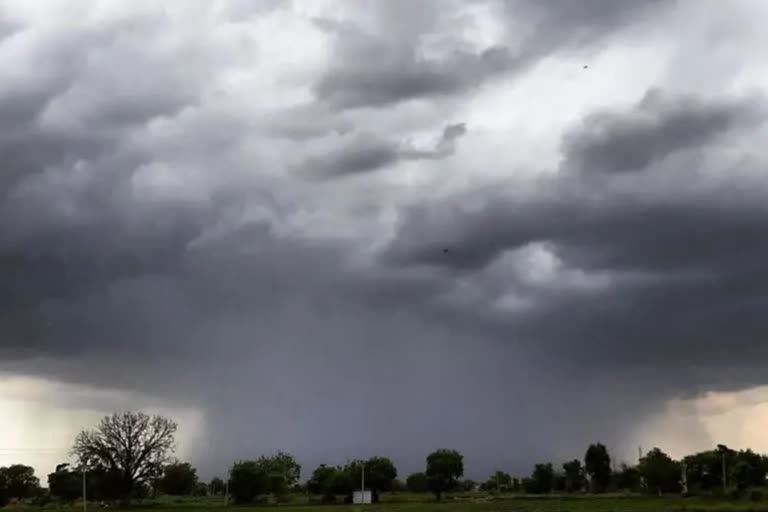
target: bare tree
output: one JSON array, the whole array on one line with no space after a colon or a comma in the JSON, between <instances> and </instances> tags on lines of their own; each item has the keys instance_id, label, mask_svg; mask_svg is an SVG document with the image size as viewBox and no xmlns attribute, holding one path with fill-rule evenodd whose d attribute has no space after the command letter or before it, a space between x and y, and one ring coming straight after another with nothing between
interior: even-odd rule
<instances>
[{"instance_id":1,"label":"bare tree","mask_svg":"<svg viewBox=\"0 0 768 512\"><path fill-rule=\"evenodd\" d=\"M116 494L125 500L140 487L161 474L163 465L168 461L175 448L174 436L178 426L174 421L158 415L152 416L142 413L123 412L104 417L95 430L83 431L77 436L72 452L85 467L104 470L113 478Z\"/></svg>"}]
</instances>

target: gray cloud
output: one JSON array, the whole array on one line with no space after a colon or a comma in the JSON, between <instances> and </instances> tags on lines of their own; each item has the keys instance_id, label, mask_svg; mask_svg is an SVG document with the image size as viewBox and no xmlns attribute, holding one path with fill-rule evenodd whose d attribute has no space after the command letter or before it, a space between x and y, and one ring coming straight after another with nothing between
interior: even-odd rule
<instances>
[{"instance_id":1,"label":"gray cloud","mask_svg":"<svg viewBox=\"0 0 768 512\"><path fill-rule=\"evenodd\" d=\"M602 373L611 373L613 368L636 368L649 372L662 365L679 372L665 383L680 390L740 388L762 382L753 360L766 356L763 340L768 333L768 325L755 314L763 306L768 284L761 266L768 249L760 234L768 223L765 196L768 190L760 176L763 163L738 161L739 177L712 173L713 160L717 166L717 147L699 148L700 155L674 161L676 176L658 180L652 172L628 181L586 179L572 170L599 168L607 159L582 145L578 158L570 157L558 176L538 183L535 191L482 193L483 207L463 208L462 203L477 202L477 197L464 196L416 207L402 219L400 230L383 256L391 264L441 267L459 270L468 280L482 283L487 295L471 304L480 311L511 294L524 304L522 310L500 308L493 316L499 331L530 342L530 352L567 354L565 359L578 368L599 368ZM760 112L753 103L728 100L706 103L679 98L666 104L676 121L655 122L633 141L638 145L634 154L648 155L631 163L652 165L660 152L673 153L672 141L689 150L698 134L712 145L715 130L748 112ZM482 276L511 259L518 269L527 262L522 256L534 247L543 247L557 263L548 280L530 283L516 273L503 275L505 282L489 289ZM617 122L596 146L620 153L628 136ZM660 134L680 119L690 126L682 140L671 141ZM722 365L732 365L733 371L720 373ZM712 116L725 119L710 127ZM725 185L736 178L741 186ZM705 126L697 131L696 119Z\"/></svg>"},{"instance_id":2,"label":"gray cloud","mask_svg":"<svg viewBox=\"0 0 768 512\"><path fill-rule=\"evenodd\" d=\"M450 40L439 47L440 56L428 56L417 35L428 33L443 25L455 27L472 24L466 18L450 16L452 9L443 3L423 2L419 14L402 27L402 20L412 17L411 4L396 1L390 3L379 20L381 24L374 33L348 23L344 24L327 20L317 20L318 26L336 35L336 59L314 86L314 91L318 99L340 108L381 107L398 102L428 97L444 97L466 92L489 80L507 73L518 72L546 55L565 49L583 48L605 39L624 26L639 22L643 16L659 10L665 3L659 0L649 0L621 4L599 0L591 1L579 6L563 1L542 4L526 0L509 2L483 1L506 18L507 39L479 50L470 47L461 39Z\"/></svg>"},{"instance_id":3,"label":"gray cloud","mask_svg":"<svg viewBox=\"0 0 768 512\"><path fill-rule=\"evenodd\" d=\"M393 455L404 473L421 467L427 450L451 445L466 451L470 476L479 478L499 465L523 473L533 461L580 456L586 443L599 438L620 452L631 432L669 398L763 383L765 277L763 231L768 222L763 153L743 127L758 130L759 102L738 97L650 96L625 112L615 109L589 117L563 141L564 160L559 172L529 180L513 176L471 191L479 159L462 159L490 123L468 115L473 137L465 141L466 124L442 124L471 110L463 104L446 113L440 96L467 97L473 87L553 52L577 51L616 36L656 3L509 3L510 27L536 20L520 51L508 34L496 42L473 45L447 35L446 24L462 19L449 3L374 2L370 23L336 24L330 67L289 93L274 85L267 101L251 91L252 54L236 60L253 31L206 31L209 17L195 15L173 26L170 16L122 15L97 29L27 26L23 60L38 63L0 90L0 154L5 164L0 182L0 293L0 370L95 386L150 393L167 402L201 409L206 417L206 441L191 449L204 474L220 473L234 459L280 448L295 452L306 467L374 453ZM423 185L379 182L371 172L418 159L425 165L446 157L465 182L437 172ZM322 176L357 175L362 179L325 182L297 179L296 168ZM405 98L438 103L425 114L395 105ZM436 129L434 141L415 147L407 135ZM236 2L223 17L261 16ZM420 42L441 34L430 55ZM627 161L636 173L588 172L624 169ZM506 172L502 154L493 163Z\"/></svg>"},{"instance_id":4,"label":"gray cloud","mask_svg":"<svg viewBox=\"0 0 768 512\"><path fill-rule=\"evenodd\" d=\"M711 142L716 137L726 135L733 129L754 126L761 121L764 104L761 98L754 97L708 102L693 98L669 98L660 91L651 91L629 112L603 112L594 114L585 119L580 127L565 142L565 153L570 165L588 172L625 172L645 169L651 164L674 153Z\"/></svg>"},{"instance_id":5,"label":"gray cloud","mask_svg":"<svg viewBox=\"0 0 768 512\"><path fill-rule=\"evenodd\" d=\"M328 177L361 174L378 170L395 164L402 161L415 160L434 160L443 159L453 155L456 147L456 141L466 133L466 127L465 123L460 123L446 126L433 148L416 148L406 144L401 144L380 138L374 135L362 133L345 138L338 146L320 155L311 156L302 163L301 167L310 176Z\"/></svg>"}]
</instances>

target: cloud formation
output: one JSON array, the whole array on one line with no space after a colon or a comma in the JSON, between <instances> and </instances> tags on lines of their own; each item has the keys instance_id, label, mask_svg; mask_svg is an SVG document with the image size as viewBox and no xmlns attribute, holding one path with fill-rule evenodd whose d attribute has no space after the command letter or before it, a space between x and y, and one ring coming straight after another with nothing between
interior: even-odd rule
<instances>
[{"instance_id":1,"label":"cloud formation","mask_svg":"<svg viewBox=\"0 0 768 512\"><path fill-rule=\"evenodd\" d=\"M8 2L0 28L0 62L9 74L0 86L0 268L0 370L95 389L151 396L203 419L202 443L188 451L205 474L220 473L231 460L281 448L295 453L307 467L377 453L393 456L405 472L420 468L429 449L452 445L466 452L472 477L502 466L521 473L534 461L578 456L598 436L621 456L633 452L638 431L670 401L764 384L766 278L764 228L768 226L764 98L751 92L765 86L757 56L727 78L718 94L683 80L663 66L685 56L690 66L723 47L758 48L765 35L749 2L705 12L694 2L487 2L469 2L273 3L169 2L163 11L145 3L83 2L73 16L58 16L66 3ZM647 67L628 77L609 68L630 58ZM738 37L722 26L722 41L709 37L724 19L742 22ZM691 438L709 444L705 429L690 424ZM88 393L72 398L72 408L89 406ZM684 38L672 30L691 18ZM637 59L638 46L654 58Z\"/></svg>"}]
</instances>

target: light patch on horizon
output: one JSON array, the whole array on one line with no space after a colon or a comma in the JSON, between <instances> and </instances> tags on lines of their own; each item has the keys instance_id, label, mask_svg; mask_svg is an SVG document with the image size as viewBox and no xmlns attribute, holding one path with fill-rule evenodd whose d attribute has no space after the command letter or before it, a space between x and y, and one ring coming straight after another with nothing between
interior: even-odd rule
<instances>
[{"instance_id":1,"label":"light patch on horizon","mask_svg":"<svg viewBox=\"0 0 768 512\"><path fill-rule=\"evenodd\" d=\"M117 411L132 410L141 410L149 414L162 414L175 420L179 425L176 456L182 458L189 456L195 443L204 435L204 416L201 411L190 408L160 406L153 398L125 391L97 389L91 387L50 381L42 378L5 375L0 374L0 410L4 411L0 428L0 467L18 463L32 466L42 485L46 486L46 477L59 463L72 462L69 452L75 437L82 430L95 427L103 416Z\"/></svg>"},{"instance_id":2,"label":"light patch on horizon","mask_svg":"<svg viewBox=\"0 0 768 512\"><path fill-rule=\"evenodd\" d=\"M639 429L637 433L633 436L637 445L642 447L645 452L657 446L676 459L698 451L712 449L718 444L723 444L733 449L751 449L759 453L768 453L768 439L765 435L765 431L768 426L768 386L759 386L750 389L725 392L709 392L692 399L680 399L669 401L663 411ZM637 459L630 447L625 447L624 454L632 460Z\"/></svg>"}]
</instances>

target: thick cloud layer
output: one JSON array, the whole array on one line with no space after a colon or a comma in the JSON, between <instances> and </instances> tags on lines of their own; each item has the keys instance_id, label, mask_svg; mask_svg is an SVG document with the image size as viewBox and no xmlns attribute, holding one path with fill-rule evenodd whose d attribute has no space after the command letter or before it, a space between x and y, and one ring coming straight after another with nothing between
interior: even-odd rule
<instances>
[{"instance_id":1,"label":"thick cloud layer","mask_svg":"<svg viewBox=\"0 0 768 512\"><path fill-rule=\"evenodd\" d=\"M765 107L757 55L715 93L654 63L636 77L600 70L639 48L670 64L685 54L691 64L727 45L758 46L762 32L751 2L729 5L727 15L694 2L486 2L261 3L215 2L208 4L83 2L76 13L58 17L65 3L9 2L0 25L0 62L8 73L0 87L0 230L0 370L88 386L151 394L168 404L202 412L205 442L189 451L205 473L220 472L231 460L281 448L295 452L306 466L376 453L393 456L405 471L418 468L428 450L446 445L464 450L474 477L499 466L523 472L534 461L580 455L586 443L600 438L621 454L634 453L635 434L668 400L764 384L766 274L768 201ZM746 24L735 36L726 23L735 18ZM678 38L682 18L693 27ZM692 424L691 436L711 441ZM722 41L709 37L721 22ZM517 90L538 95L515 100Z\"/></svg>"}]
</instances>

